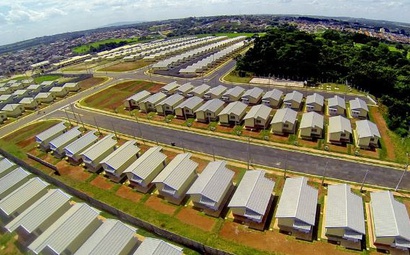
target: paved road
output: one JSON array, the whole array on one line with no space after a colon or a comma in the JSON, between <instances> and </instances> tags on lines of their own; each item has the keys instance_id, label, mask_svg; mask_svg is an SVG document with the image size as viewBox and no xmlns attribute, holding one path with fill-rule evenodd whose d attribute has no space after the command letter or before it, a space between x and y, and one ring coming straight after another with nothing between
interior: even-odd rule
<instances>
[{"instance_id":1,"label":"paved road","mask_svg":"<svg viewBox=\"0 0 410 255\"><path fill-rule=\"evenodd\" d=\"M297 152L292 152L265 146L261 146L249 144L251 162L257 164L291 170L304 173L319 175L323 175L326 163L328 163L325 175L330 177L348 181L362 182L367 169L369 171L365 183L387 187L394 188L397 184L402 172L391 168L386 167L353 162L339 159L329 158ZM125 134L138 137L142 136L146 139L166 144L176 143L176 146L185 148L189 150L197 151L220 156L243 161L247 161L248 157L248 144L242 142L211 137L198 134L149 125L102 114L79 109L75 109L75 114L80 114L83 122L94 125L96 120L98 126ZM410 190L410 175L406 175L403 179L400 188ZM48 117L66 117L64 111L57 111ZM73 118L71 112L69 118Z\"/></svg>"}]
</instances>

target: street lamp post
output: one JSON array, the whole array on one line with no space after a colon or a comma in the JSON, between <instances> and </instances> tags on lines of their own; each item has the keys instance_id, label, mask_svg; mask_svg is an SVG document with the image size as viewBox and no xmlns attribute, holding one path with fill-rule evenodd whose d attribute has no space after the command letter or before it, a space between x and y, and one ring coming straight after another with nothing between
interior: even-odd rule
<instances>
[{"instance_id":1,"label":"street lamp post","mask_svg":"<svg viewBox=\"0 0 410 255\"><path fill-rule=\"evenodd\" d=\"M409 159L408 161L409 153L407 152L406 151L407 163L403 172L395 188L395 191L397 191L401 183L401 182L405 175L408 169L409 165Z\"/></svg>"}]
</instances>

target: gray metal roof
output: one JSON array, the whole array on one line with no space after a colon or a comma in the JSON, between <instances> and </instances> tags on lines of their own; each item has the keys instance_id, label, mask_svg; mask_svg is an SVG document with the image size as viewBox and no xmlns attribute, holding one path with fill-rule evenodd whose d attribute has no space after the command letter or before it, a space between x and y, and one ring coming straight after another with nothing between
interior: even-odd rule
<instances>
[{"instance_id":1,"label":"gray metal roof","mask_svg":"<svg viewBox=\"0 0 410 255\"><path fill-rule=\"evenodd\" d=\"M346 132L350 134L352 133L351 123L350 122L347 118L340 116L334 116L329 118L329 122L328 129L330 133L342 132Z\"/></svg>"},{"instance_id":2,"label":"gray metal roof","mask_svg":"<svg viewBox=\"0 0 410 255\"><path fill-rule=\"evenodd\" d=\"M294 101L300 103L301 103L301 102L303 98L303 94L297 91L293 91L291 92L286 94L284 100L285 101Z\"/></svg>"},{"instance_id":3,"label":"gray metal roof","mask_svg":"<svg viewBox=\"0 0 410 255\"><path fill-rule=\"evenodd\" d=\"M370 194L371 198L371 208L372 212L375 235L377 237L393 237L402 239L403 243L410 247L410 221L408 213L404 204L398 202L390 191L380 191L378 192L373 192Z\"/></svg>"},{"instance_id":4,"label":"gray metal roof","mask_svg":"<svg viewBox=\"0 0 410 255\"><path fill-rule=\"evenodd\" d=\"M161 90L167 91L171 91L177 89L180 85L175 81L170 83L169 83L162 87Z\"/></svg>"},{"instance_id":5,"label":"gray metal roof","mask_svg":"<svg viewBox=\"0 0 410 255\"><path fill-rule=\"evenodd\" d=\"M306 104L311 104L315 103L321 106L325 105L324 104L324 97L321 95L317 93L313 93L315 94L308 95L306 98Z\"/></svg>"},{"instance_id":6,"label":"gray metal roof","mask_svg":"<svg viewBox=\"0 0 410 255\"><path fill-rule=\"evenodd\" d=\"M226 114L233 114L238 116L245 112L247 107L247 105L239 101L235 102L232 102L227 105L218 115L219 116Z\"/></svg>"},{"instance_id":7,"label":"gray metal roof","mask_svg":"<svg viewBox=\"0 0 410 255\"><path fill-rule=\"evenodd\" d=\"M131 158L136 156L135 155L141 150L134 144L136 144L136 140L130 140L125 143L105 158L99 163L104 164L102 163L106 164L109 168L109 169L114 171L118 169Z\"/></svg>"},{"instance_id":8,"label":"gray metal roof","mask_svg":"<svg viewBox=\"0 0 410 255\"><path fill-rule=\"evenodd\" d=\"M227 90L223 95L224 96L228 96L239 97L243 92L244 94L245 89L239 86L234 86L236 87L233 87Z\"/></svg>"},{"instance_id":9,"label":"gray metal roof","mask_svg":"<svg viewBox=\"0 0 410 255\"><path fill-rule=\"evenodd\" d=\"M335 96L328 99L328 107L334 107L338 106L344 109L346 108L345 101L343 98L337 95L335 95Z\"/></svg>"},{"instance_id":10,"label":"gray metal roof","mask_svg":"<svg viewBox=\"0 0 410 255\"><path fill-rule=\"evenodd\" d=\"M183 249L159 239L156 239L147 237L138 248L134 253L133 255L182 255L183 253Z\"/></svg>"},{"instance_id":11,"label":"gray metal roof","mask_svg":"<svg viewBox=\"0 0 410 255\"><path fill-rule=\"evenodd\" d=\"M248 170L243 177L232 198L229 203L228 207L244 207L260 215L264 215L265 213L271 197L275 183L275 182L265 177L265 172L262 170Z\"/></svg>"},{"instance_id":12,"label":"gray metal roof","mask_svg":"<svg viewBox=\"0 0 410 255\"><path fill-rule=\"evenodd\" d=\"M14 111L16 108L23 107L22 109L24 109L24 106L23 106L19 104L7 104L0 110L5 111Z\"/></svg>"},{"instance_id":13,"label":"gray metal roof","mask_svg":"<svg viewBox=\"0 0 410 255\"><path fill-rule=\"evenodd\" d=\"M221 108L224 104L224 102L222 100L218 99L213 99L206 102L194 112L207 111L217 113L217 110Z\"/></svg>"},{"instance_id":14,"label":"gray metal roof","mask_svg":"<svg viewBox=\"0 0 410 255\"><path fill-rule=\"evenodd\" d=\"M162 102L157 103L157 105L170 105L168 106L174 107L181 103L181 102L185 97L179 94L174 94L170 96L161 101Z\"/></svg>"},{"instance_id":15,"label":"gray metal roof","mask_svg":"<svg viewBox=\"0 0 410 255\"><path fill-rule=\"evenodd\" d=\"M166 155L161 152L163 148L159 146L155 146L157 147L152 147L149 149L125 170L124 169L124 173L131 173L135 176L143 180L149 176L152 172L158 165L162 164L167 157Z\"/></svg>"},{"instance_id":16,"label":"gray metal roof","mask_svg":"<svg viewBox=\"0 0 410 255\"><path fill-rule=\"evenodd\" d=\"M213 95L218 96L222 95L227 89L226 87L222 85L217 85L219 86L211 88L208 92L204 93L206 94L210 94Z\"/></svg>"},{"instance_id":17,"label":"gray metal roof","mask_svg":"<svg viewBox=\"0 0 410 255\"><path fill-rule=\"evenodd\" d=\"M294 218L297 220L310 225L310 226L314 226L315 222L318 194L318 190L315 189L307 184L308 179L304 177L299 177L295 178L290 178L286 179L282 193L279 201L277 210L276 214L276 218Z\"/></svg>"},{"instance_id":18,"label":"gray metal roof","mask_svg":"<svg viewBox=\"0 0 410 255\"><path fill-rule=\"evenodd\" d=\"M43 182L40 178L36 177L29 180L0 201L0 209L5 215L9 216L24 205L31 199L41 192L44 191L49 184L45 182Z\"/></svg>"},{"instance_id":19,"label":"gray metal roof","mask_svg":"<svg viewBox=\"0 0 410 255\"><path fill-rule=\"evenodd\" d=\"M277 101L279 101L281 98L283 94L283 92L282 91L277 89L272 89L274 90L271 90L265 93L265 94L262 99L262 100L267 99L273 99Z\"/></svg>"},{"instance_id":20,"label":"gray metal roof","mask_svg":"<svg viewBox=\"0 0 410 255\"><path fill-rule=\"evenodd\" d=\"M71 197L59 189L50 189L47 193L9 223L6 225L6 229L10 232L14 231L20 226L25 229L28 233L32 233L60 208L69 201Z\"/></svg>"},{"instance_id":21,"label":"gray metal roof","mask_svg":"<svg viewBox=\"0 0 410 255\"><path fill-rule=\"evenodd\" d=\"M57 92L66 91L66 88L62 87L53 87L48 91L51 92Z\"/></svg>"},{"instance_id":22,"label":"gray metal roof","mask_svg":"<svg viewBox=\"0 0 410 255\"><path fill-rule=\"evenodd\" d=\"M66 127L63 122L61 122L44 131L37 135L36 136L36 141L40 142L48 139L58 133L64 130L66 130Z\"/></svg>"},{"instance_id":23,"label":"gray metal roof","mask_svg":"<svg viewBox=\"0 0 410 255\"><path fill-rule=\"evenodd\" d=\"M17 167L17 165L8 159L7 158L3 158L0 162L0 177L4 176L4 175L12 169Z\"/></svg>"},{"instance_id":24,"label":"gray metal roof","mask_svg":"<svg viewBox=\"0 0 410 255\"><path fill-rule=\"evenodd\" d=\"M146 102L151 103L155 105L156 104L162 100L167 97L167 95L161 92L159 92L157 93L152 95L142 100L141 102L146 103Z\"/></svg>"},{"instance_id":25,"label":"gray metal roof","mask_svg":"<svg viewBox=\"0 0 410 255\"><path fill-rule=\"evenodd\" d=\"M263 93L263 90L261 88L255 87L253 88L245 91L245 92L242 96L242 98L247 97L256 98L254 99L259 98L260 98Z\"/></svg>"},{"instance_id":26,"label":"gray metal roof","mask_svg":"<svg viewBox=\"0 0 410 255\"><path fill-rule=\"evenodd\" d=\"M126 99L127 101L132 100L133 100L138 103L139 102L144 99L151 95L151 93L145 90L143 90L131 96Z\"/></svg>"},{"instance_id":27,"label":"gray metal roof","mask_svg":"<svg viewBox=\"0 0 410 255\"><path fill-rule=\"evenodd\" d=\"M70 82L71 83L66 83L62 86L65 87L69 87L69 88L78 86L78 83Z\"/></svg>"},{"instance_id":28,"label":"gray metal roof","mask_svg":"<svg viewBox=\"0 0 410 255\"><path fill-rule=\"evenodd\" d=\"M94 136L94 131L89 131L83 136L66 146L64 149L66 156L72 156L83 151L90 146L96 141L98 140L98 138L95 134Z\"/></svg>"},{"instance_id":29,"label":"gray metal roof","mask_svg":"<svg viewBox=\"0 0 410 255\"><path fill-rule=\"evenodd\" d=\"M202 94L209 90L211 88L210 86L206 84L202 84L202 85L196 87L189 93L198 94Z\"/></svg>"},{"instance_id":30,"label":"gray metal roof","mask_svg":"<svg viewBox=\"0 0 410 255\"><path fill-rule=\"evenodd\" d=\"M136 229L124 224L120 221L112 219L106 219L102 225L88 238L85 242L73 255L106 255L121 254L131 239L136 238L134 235L136 233Z\"/></svg>"},{"instance_id":31,"label":"gray metal roof","mask_svg":"<svg viewBox=\"0 0 410 255\"><path fill-rule=\"evenodd\" d=\"M289 108L282 108L277 110L273 118L272 119L271 124L280 123L295 123L296 121L297 116L297 112Z\"/></svg>"},{"instance_id":32,"label":"gray metal roof","mask_svg":"<svg viewBox=\"0 0 410 255\"><path fill-rule=\"evenodd\" d=\"M209 163L190 188L186 194L199 194L213 201L218 202L222 197L223 193L227 187L232 184L232 180L235 173L227 168L226 167L226 161L214 161Z\"/></svg>"},{"instance_id":33,"label":"gray metal roof","mask_svg":"<svg viewBox=\"0 0 410 255\"><path fill-rule=\"evenodd\" d=\"M0 196L1 196L7 192L8 192L10 188L11 188L17 184L27 179L30 175L31 174L23 169L23 168L19 167L18 168L13 170L7 174L0 178Z\"/></svg>"},{"instance_id":34,"label":"gray metal roof","mask_svg":"<svg viewBox=\"0 0 410 255\"><path fill-rule=\"evenodd\" d=\"M300 128L307 128L311 127L314 128L318 128L323 129L324 119L323 115L319 114L315 112L307 112L302 115L302 118L300 124Z\"/></svg>"},{"instance_id":35,"label":"gray metal roof","mask_svg":"<svg viewBox=\"0 0 410 255\"><path fill-rule=\"evenodd\" d=\"M83 151L81 155L92 161L99 157L102 154L116 145L116 140L112 139L115 137L114 136L113 134L109 134L90 147Z\"/></svg>"},{"instance_id":36,"label":"gray metal roof","mask_svg":"<svg viewBox=\"0 0 410 255\"><path fill-rule=\"evenodd\" d=\"M259 104L261 105L256 105L251 107L250 111L245 115L244 119L258 118L261 119L268 120L270 116L270 114L272 110L271 108L263 104Z\"/></svg>"},{"instance_id":37,"label":"gray metal roof","mask_svg":"<svg viewBox=\"0 0 410 255\"><path fill-rule=\"evenodd\" d=\"M193 89L195 87L189 82L187 83L186 83L182 85L178 88L177 87L177 91L184 93L189 91Z\"/></svg>"},{"instance_id":38,"label":"gray metal roof","mask_svg":"<svg viewBox=\"0 0 410 255\"><path fill-rule=\"evenodd\" d=\"M80 132L79 127L75 127L71 129L57 137L50 141L50 146L51 150L55 150L61 147L66 145L75 139L79 136L81 135L81 130Z\"/></svg>"},{"instance_id":39,"label":"gray metal roof","mask_svg":"<svg viewBox=\"0 0 410 255\"><path fill-rule=\"evenodd\" d=\"M22 98L19 102L19 104L31 104L34 100L36 103L36 100L34 98L30 97L24 97L26 98Z\"/></svg>"},{"instance_id":40,"label":"gray metal roof","mask_svg":"<svg viewBox=\"0 0 410 255\"><path fill-rule=\"evenodd\" d=\"M36 254L38 254L42 252L44 248L48 247L58 254L64 253L63 252L71 242L76 239L81 232L88 227L90 223L94 221L99 214L97 210L83 203L76 203L62 216L57 220L39 236L28 246L28 249L32 251ZM85 241L84 239L79 242Z\"/></svg>"},{"instance_id":41,"label":"gray metal roof","mask_svg":"<svg viewBox=\"0 0 410 255\"><path fill-rule=\"evenodd\" d=\"M187 99L181 103L177 106L174 108L184 108L193 109L202 104L204 100L202 98L195 96L194 96Z\"/></svg>"},{"instance_id":42,"label":"gray metal roof","mask_svg":"<svg viewBox=\"0 0 410 255\"><path fill-rule=\"evenodd\" d=\"M153 183L163 183L167 186L175 190L179 190L184 183L187 179L195 170L199 164L189 158L193 155L190 153L184 153L182 154L178 154L159 174L153 181Z\"/></svg>"},{"instance_id":43,"label":"gray metal roof","mask_svg":"<svg viewBox=\"0 0 410 255\"><path fill-rule=\"evenodd\" d=\"M368 120L358 120L360 121L356 121L356 130L358 137L358 138L371 137L376 137L380 138L381 136L379 131L376 125L372 122Z\"/></svg>"},{"instance_id":44,"label":"gray metal roof","mask_svg":"<svg viewBox=\"0 0 410 255\"><path fill-rule=\"evenodd\" d=\"M361 235L365 234L364 212L363 205L363 201L361 197L351 192L350 185L344 184L337 185L332 185L328 186L328 191L325 216L326 214L325 228L345 228L346 230L353 231Z\"/></svg>"},{"instance_id":45,"label":"gray metal roof","mask_svg":"<svg viewBox=\"0 0 410 255\"><path fill-rule=\"evenodd\" d=\"M35 99L46 98L50 97L51 95L52 97L52 94L48 92L42 92L38 93L35 97Z\"/></svg>"},{"instance_id":46,"label":"gray metal roof","mask_svg":"<svg viewBox=\"0 0 410 255\"><path fill-rule=\"evenodd\" d=\"M368 112L369 110L366 102L363 100L359 98L354 98L356 99L353 99L349 101L350 109L353 110L357 110L362 109Z\"/></svg>"}]
</instances>

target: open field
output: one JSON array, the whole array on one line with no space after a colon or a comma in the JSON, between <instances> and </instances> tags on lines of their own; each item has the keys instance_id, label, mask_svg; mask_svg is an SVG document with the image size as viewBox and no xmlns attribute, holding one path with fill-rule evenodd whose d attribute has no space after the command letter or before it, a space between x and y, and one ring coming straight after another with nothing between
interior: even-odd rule
<instances>
[{"instance_id":1,"label":"open field","mask_svg":"<svg viewBox=\"0 0 410 255\"><path fill-rule=\"evenodd\" d=\"M82 71L95 68L99 66L101 66L110 63L110 61L106 60L102 60L94 63L82 63L62 68L63 71Z\"/></svg>"},{"instance_id":2,"label":"open field","mask_svg":"<svg viewBox=\"0 0 410 255\"><path fill-rule=\"evenodd\" d=\"M79 87L80 85L81 90L85 90L94 86L98 85L107 80L106 78L96 77L93 77L86 79L79 82Z\"/></svg>"},{"instance_id":3,"label":"open field","mask_svg":"<svg viewBox=\"0 0 410 255\"><path fill-rule=\"evenodd\" d=\"M98 70L99 71L116 72L120 72L129 71L141 68L149 65L150 63L143 60L136 60L138 61L128 62L121 62L117 64L106 67Z\"/></svg>"},{"instance_id":4,"label":"open field","mask_svg":"<svg viewBox=\"0 0 410 255\"><path fill-rule=\"evenodd\" d=\"M93 47L95 48L100 46L101 45L109 43L118 43L124 41L128 44L138 42L138 38L130 38L128 39L108 39L100 41L95 42L88 44L83 45L73 48L73 52L76 53L81 54L86 53L90 51L91 47Z\"/></svg>"},{"instance_id":5,"label":"open field","mask_svg":"<svg viewBox=\"0 0 410 255\"><path fill-rule=\"evenodd\" d=\"M23 252L19 250L18 244L16 241L17 235L13 233L4 232L6 233L4 233L0 231L0 252L1 254L10 255L20 255L24 254Z\"/></svg>"},{"instance_id":6,"label":"open field","mask_svg":"<svg viewBox=\"0 0 410 255\"><path fill-rule=\"evenodd\" d=\"M43 82L44 81L53 81L58 79L62 77L61 76L55 75L42 75L44 76L35 77L34 79L34 83L38 84Z\"/></svg>"}]
</instances>

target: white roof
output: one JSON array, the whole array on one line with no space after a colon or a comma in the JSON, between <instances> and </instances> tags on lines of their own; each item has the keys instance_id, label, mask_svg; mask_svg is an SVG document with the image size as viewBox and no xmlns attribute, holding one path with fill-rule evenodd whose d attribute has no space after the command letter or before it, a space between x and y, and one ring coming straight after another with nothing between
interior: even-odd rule
<instances>
[{"instance_id":1,"label":"white roof","mask_svg":"<svg viewBox=\"0 0 410 255\"><path fill-rule=\"evenodd\" d=\"M211 88L210 86L206 84L202 84L202 85L195 87L194 88L191 92L190 90L190 93L197 94L202 94L209 90Z\"/></svg>"},{"instance_id":2,"label":"white roof","mask_svg":"<svg viewBox=\"0 0 410 255\"><path fill-rule=\"evenodd\" d=\"M346 105L345 107L345 100L343 98L336 95L335 96L328 99L328 107L334 107L338 106L344 109L345 109Z\"/></svg>"},{"instance_id":3,"label":"white roof","mask_svg":"<svg viewBox=\"0 0 410 255\"><path fill-rule=\"evenodd\" d=\"M195 87L189 82L187 83L186 83L177 88L177 91L179 91L183 93L187 92L193 89Z\"/></svg>"},{"instance_id":4,"label":"white roof","mask_svg":"<svg viewBox=\"0 0 410 255\"><path fill-rule=\"evenodd\" d=\"M358 138L371 137L376 137L380 138L381 136L379 131L376 125L372 122L368 120L358 120L360 121L356 121L356 129L358 137Z\"/></svg>"},{"instance_id":5,"label":"white roof","mask_svg":"<svg viewBox=\"0 0 410 255\"><path fill-rule=\"evenodd\" d=\"M193 155L190 153L184 153L182 154L178 154L159 174L153 181L153 183L162 183L171 188L178 191L187 179L195 170L199 164L189 158Z\"/></svg>"},{"instance_id":6,"label":"white roof","mask_svg":"<svg viewBox=\"0 0 410 255\"><path fill-rule=\"evenodd\" d=\"M94 136L94 131L89 131L83 136L66 146L64 149L66 155L71 157L72 156L83 151L96 141L98 140L98 138L95 134Z\"/></svg>"},{"instance_id":7,"label":"white roof","mask_svg":"<svg viewBox=\"0 0 410 255\"><path fill-rule=\"evenodd\" d=\"M26 171L23 168L19 167L18 168L13 170L7 174L0 178L0 196L1 196L11 188L17 184L23 181L29 177L30 173Z\"/></svg>"},{"instance_id":8,"label":"white roof","mask_svg":"<svg viewBox=\"0 0 410 255\"><path fill-rule=\"evenodd\" d=\"M198 112L203 111L215 112L219 109L224 105L224 102L222 100L218 99L213 99L206 102L194 112Z\"/></svg>"},{"instance_id":9,"label":"white roof","mask_svg":"<svg viewBox=\"0 0 410 255\"><path fill-rule=\"evenodd\" d=\"M274 188L275 182L265 177L265 172L262 170L248 170L243 177L230 202L228 207L243 207L256 213L263 217L266 211Z\"/></svg>"},{"instance_id":10,"label":"white roof","mask_svg":"<svg viewBox=\"0 0 410 255\"><path fill-rule=\"evenodd\" d=\"M81 130L80 132L79 127L75 127L62 134L50 141L50 148L53 150L60 148L60 147L65 145L74 139L81 135Z\"/></svg>"},{"instance_id":11,"label":"white roof","mask_svg":"<svg viewBox=\"0 0 410 255\"><path fill-rule=\"evenodd\" d=\"M91 161L95 160L97 158L102 154L116 145L116 140L112 139L115 137L114 136L113 134L109 134L90 147L83 151L82 155Z\"/></svg>"},{"instance_id":12,"label":"white roof","mask_svg":"<svg viewBox=\"0 0 410 255\"><path fill-rule=\"evenodd\" d=\"M242 96L242 98L247 97L256 98L260 98L263 92L264 91L260 88L256 87L253 88L246 91L245 92Z\"/></svg>"},{"instance_id":13,"label":"white roof","mask_svg":"<svg viewBox=\"0 0 410 255\"><path fill-rule=\"evenodd\" d=\"M0 160L0 177L1 177L9 171L10 169L18 167L17 166L17 165L13 163L13 162L6 158L4 158Z\"/></svg>"},{"instance_id":14,"label":"white roof","mask_svg":"<svg viewBox=\"0 0 410 255\"><path fill-rule=\"evenodd\" d=\"M307 112L302 115L302 118L300 124L300 128L310 128L308 127L314 128L318 128L323 129L324 119L323 115L319 114L315 112Z\"/></svg>"},{"instance_id":15,"label":"white roof","mask_svg":"<svg viewBox=\"0 0 410 255\"><path fill-rule=\"evenodd\" d=\"M108 165L108 171L110 170L114 171L118 169L131 158L138 154L140 150L135 144L136 144L136 140L130 140L125 143L105 158L99 163L104 164Z\"/></svg>"},{"instance_id":16,"label":"white roof","mask_svg":"<svg viewBox=\"0 0 410 255\"><path fill-rule=\"evenodd\" d=\"M261 119L268 120L270 116L270 114L272 110L271 108L263 104L259 104L261 105L256 105L251 107L250 111L246 114L244 118L245 120L248 119L255 118L255 119L259 118Z\"/></svg>"},{"instance_id":17,"label":"white roof","mask_svg":"<svg viewBox=\"0 0 410 255\"><path fill-rule=\"evenodd\" d=\"M146 103L146 102L151 103L155 105L156 104L162 100L167 97L167 95L161 92L159 92L157 93L152 95L142 100L141 102Z\"/></svg>"},{"instance_id":18,"label":"white roof","mask_svg":"<svg viewBox=\"0 0 410 255\"><path fill-rule=\"evenodd\" d=\"M22 98L19 102L19 104L30 104L34 101L35 103L36 101L34 98L30 97L24 97L26 98Z\"/></svg>"},{"instance_id":19,"label":"white roof","mask_svg":"<svg viewBox=\"0 0 410 255\"><path fill-rule=\"evenodd\" d=\"M193 96L180 103L176 108L184 108L193 109L198 106L202 104L204 100L202 98L195 96Z\"/></svg>"},{"instance_id":20,"label":"white roof","mask_svg":"<svg viewBox=\"0 0 410 255\"><path fill-rule=\"evenodd\" d=\"M141 156L135 161L125 170L124 169L124 173L131 173L137 177L143 180L148 177L153 170L159 165L163 163L167 156L161 152L163 147L157 146L156 147L152 147L149 149Z\"/></svg>"},{"instance_id":21,"label":"white roof","mask_svg":"<svg viewBox=\"0 0 410 255\"><path fill-rule=\"evenodd\" d=\"M48 92L40 92L42 93L38 93L35 97L35 99L43 98L47 98L51 96L52 98L52 94Z\"/></svg>"},{"instance_id":22,"label":"white roof","mask_svg":"<svg viewBox=\"0 0 410 255\"><path fill-rule=\"evenodd\" d=\"M223 94L227 89L226 87L222 85L219 85L216 87L211 88L207 93L206 91L206 94L210 94L212 95L219 96Z\"/></svg>"},{"instance_id":23,"label":"white roof","mask_svg":"<svg viewBox=\"0 0 410 255\"><path fill-rule=\"evenodd\" d=\"M349 101L350 109L353 110L357 110L362 109L368 112L369 110L366 102L363 100L359 98L354 98L356 99L353 99Z\"/></svg>"},{"instance_id":24,"label":"white roof","mask_svg":"<svg viewBox=\"0 0 410 255\"><path fill-rule=\"evenodd\" d=\"M283 94L283 92L282 91L277 89L272 89L274 90L271 90L265 93L265 94L262 99L262 100L267 99L273 99L279 101L281 98Z\"/></svg>"},{"instance_id":25,"label":"white roof","mask_svg":"<svg viewBox=\"0 0 410 255\"><path fill-rule=\"evenodd\" d=\"M166 98L157 104L158 105L168 105L172 107L174 107L181 102L184 98L185 97L179 94L174 94Z\"/></svg>"},{"instance_id":26,"label":"white roof","mask_svg":"<svg viewBox=\"0 0 410 255\"><path fill-rule=\"evenodd\" d=\"M277 110L273 118L272 119L271 124L280 123L295 123L296 121L297 116L297 112L289 108L282 108Z\"/></svg>"},{"instance_id":27,"label":"white roof","mask_svg":"<svg viewBox=\"0 0 410 255\"><path fill-rule=\"evenodd\" d=\"M58 133L66 129L66 127L63 122L60 122L52 127L40 133L41 134L36 135L36 141L43 141L48 139Z\"/></svg>"},{"instance_id":28,"label":"white roof","mask_svg":"<svg viewBox=\"0 0 410 255\"><path fill-rule=\"evenodd\" d=\"M285 101L294 101L300 103L301 103L301 102L303 98L303 94L297 91L293 91L291 92L286 94L284 100Z\"/></svg>"},{"instance_id":29,"label":"white roof","mask_svg":"<svg viewBox=\"0 0 410 255\"><path fill-rule=\"evenodd\" d=\"M234 174L234 172L226 168L226 161L214 161L209 163L190 188L186 194L199 194L213 201L218 202L222 197L224 191L226 190L227 186L231 185Z\"/></svg>"},{"instance_id":30,"label":"white roof","mask_svg":"<svg viewBox=\"0 0 410 255\"><path fill-rule=\"evenodd\" d=\"M229 89L222 95L225 96L230 96L237 97L241 95L243 92L244 94L245 89L239 86L235 86L235 87Z\"/></svg>"},{"instance_id":31,"label":"white roof","mask_svg":"<svg viewBox=\"0 0 410 255\"><path fill-rule=\"evenodd\" d=\"M8 104L6 105L0 110L5 111L14 111L15 109L20 107L22 105L18 104Z\"/></svg>"},{"instance_id":32,"label":"white roof","mask_svg":"<svg viewBox=\"0 0 410 255\"><path fill-rule=\"evenodd\" d=\"M161 90L167 91L171 91L177 89L180 85L175 81L170 83L169 83L162 87Z\"/></svg>"},{"instance_id":33,"label":"white roof","mask_svg":"<svg viewBox=\"0 0 410 255\"><path fill-rule=\"evenodd\" d=\"M239 116L246 111L247 105L239 101L235 101L237 102L232 102L227 105L218 115L219 116L226 114L233 114Z\"/></svg>"},{"instance_id":34,"label":"white roof","mask_svg":"<svg viewBox=\"0 0 410 255\"><path fill-rule=\"evenodd\" d=\"M332 185L328 186L328 191L326 207L326 217L325 228L343 228L350 232L350 230L360 235L364 235L365 231L364 216L363 201L361 197L353 193L350 188L350 185L344 184L337 185Z\"/></svg>"},{"instance_id":35,"label":"white roof","mask_svg":"<svg viewBox=\"0 0 410 255\"><path fill-rule=\"evenodd\" d=\"M324 104L324 97L321 95L317 93L313 93L315 94L308 95L306 98L306 104L310 104L315 103L321 106L325 105Z\"/></svg>"},{"instance_id":36,"label":"white roof","mask_svg":"<svg viewBox=\"0 0 410 255\"><path fill-rule=\"evenodd\" d=\"M132 100L136 101L134 102L139 102L144 99L151 95L151 93L145 90L143 90L131 96L126 99L127 101Z\"/></svg>"},{"instance_id":37,"label":"white roof","mask_svg":"<svg viewBox=\"0 0 410 255\"><path fill-rule=\"evenodd\" d=\"M329 118L329 126L328 124L329 133L346 132L350 134L352 133L351 125L350 121L346 118L341 116L334 116Z\"/></svg>"},{"instance_id":38,"label":"white roof","mask_svg":"<svg viewBox=\"0 0 410 255\"><path fill-rule=\"evenodd\" d=\"M162 240L147 237L138 248L134 253L133 255L182 255L183 253L183 249L174 245L168 243Z\"/></svg>"},{"instance_id":39,"label":"white roof","mask_svg":"<svg viewBox=\"0 0 410 255\"><path fill-rule=\"evenodd\" d=\"M276 214L276 218L295 218L296 220L314 227L315 221L317 204L318 194L318 190L315 189L307 184L308 179L304 177L298 177L296 178L290 178L286 179L282 194L279 201L277 210Z\"/></svg>"}]
</instances>

